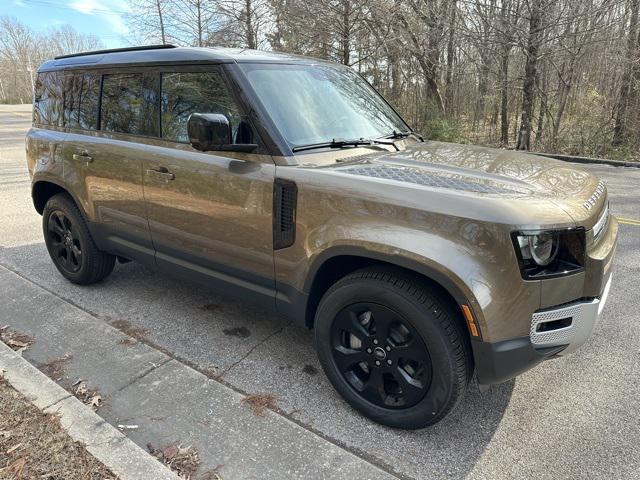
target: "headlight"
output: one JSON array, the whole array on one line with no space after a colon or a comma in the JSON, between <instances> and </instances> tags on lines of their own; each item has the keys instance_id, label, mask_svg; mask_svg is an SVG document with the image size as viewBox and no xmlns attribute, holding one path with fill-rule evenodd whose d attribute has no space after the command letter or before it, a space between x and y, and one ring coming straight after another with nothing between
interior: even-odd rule
<instances>
[{"instance_id":1,"label":"headlight","mask_svg":"<svg viewBox=\"0 0 640 480\"><path fill-rule=\"evenodd\" d=\"M523 259L531 259L539 266L547 266L557 257L559 249L559 236L557 232L550 231L531 235L518 235L518 239Z\"/></svg>"},{"instance_id":2,"label":"headlight","mask_svg":"<svg viewBox=\"0 0 640 480\"><path fill-rule=\"evenodd\" d=\"M583 271L585 238L584 229L551 230L528 232L513 232L512 237L523 278L531 280L561 276Z\"/></svg>"}]
</instances>

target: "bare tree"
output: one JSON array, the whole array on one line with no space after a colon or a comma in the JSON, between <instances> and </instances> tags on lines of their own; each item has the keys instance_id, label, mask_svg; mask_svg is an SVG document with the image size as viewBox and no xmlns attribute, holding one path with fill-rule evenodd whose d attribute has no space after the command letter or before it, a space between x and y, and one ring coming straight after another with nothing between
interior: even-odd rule
<instances>
[{"instance_id":1,"label":"bare tree","mask_svg":"<svg viewBox=\"0 0 640 480\"><path fill-rule=\"evenodd\" d=\"M79 34L68 26L63 26L57 29L53 29L46 33L35 33L14 18L3 16L0 21L0 102L11 102L26 103L31 101L35 79L35 72L39 65L46 60L58 55L92 50L100 47L100 42L94 37Z\"/></svg>"},{"instance_id":2,"label":"bare tree","mask_svg":"<svg viewBox=\"0 0 640 480\"><path fill-rule=\"evenodd\" d=\"M131 13L128 18L128 22L134 36L140 41L147 43L158 43L165 44L169 43L172 37L170 20L173 14L171 7L173 6L170 0L130 0L130 9Z\"/></svg>"},{"instance_id":3,"label":"bare tree","mask_svg":"<svg viewBox=\"0 0 640 480\"><path fill-rule=\"evenodd\" d=\"M625 141L625 137L629 132L628 117L628 111L630 106L637 106L638 84L633 80L638 80L638 74L640 58L640 40L638 36L638 25L640 4L640 0L629 0L627 6L629 14L629 30L627 36L626 63L620 86L620 90L615 115L615 123L612 143L616 146L620 145Z\"/></svg>"}]
</instances>

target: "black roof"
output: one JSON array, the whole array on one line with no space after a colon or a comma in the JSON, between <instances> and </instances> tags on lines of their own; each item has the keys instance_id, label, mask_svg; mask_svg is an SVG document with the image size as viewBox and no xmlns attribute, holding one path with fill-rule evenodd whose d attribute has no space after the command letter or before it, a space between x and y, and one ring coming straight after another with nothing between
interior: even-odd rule
<instances>
[{"instance_id":1,"label":"black roof","mask_svg":"<svg viewBox=\"0 0 640 480\"><path fill-rule=\"evenodd\" d=\"M108 50L104 50L61 56L57 57L42 64L38 71L48 71L66 69L94 67L101 68L112 66L123 66L143 64L171 65L185 63L195 64L218 63L292 63L303 64L324 63L325 61L309 57L280 53L238 48L230 48L214 47L210 48L190 47L176 47L172 45L150 45Z\"/></svg>"}]
</instances>

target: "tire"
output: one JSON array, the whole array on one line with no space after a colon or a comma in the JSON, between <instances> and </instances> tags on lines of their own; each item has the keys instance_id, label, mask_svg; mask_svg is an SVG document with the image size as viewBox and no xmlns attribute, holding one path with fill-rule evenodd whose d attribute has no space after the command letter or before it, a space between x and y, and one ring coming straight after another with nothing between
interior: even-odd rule
<instances>
[{"instance_id":1,"label":"tire","mask_svg":"<svg viewBox=\"0 0 640 480\"><path fill-rule=\"evenodd\" d=\"M442 293L426 281L399 270L373 267L360 270L346 276L333 285L320 300L315 319L315 343L321 365L332 384L350 405L367 417L380 424L403 429L419 429L436 423L445 417L461 400L472 375L473 365L469 337Z\"/></svg>"},{"instance_id":2,"label":"tire","mask_svg":"<svg viewBox=\"0 0 640 480\"><path fill-rule=\"evenodd\" d=\"M61 193L53 196L47 201L43 211L43 231L47 248L50 256L59 272L71 282L82 285L87 285L100 282L112 272L115 264L116 257L99 250L92 239L83 215L69 195Z\"/></svg>"}]
</instances>

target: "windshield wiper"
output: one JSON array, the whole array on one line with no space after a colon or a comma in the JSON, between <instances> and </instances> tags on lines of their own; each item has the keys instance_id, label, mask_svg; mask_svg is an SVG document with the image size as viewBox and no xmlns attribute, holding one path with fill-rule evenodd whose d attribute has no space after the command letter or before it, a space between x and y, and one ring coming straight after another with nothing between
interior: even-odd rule
<instances>
[{"instance_id":1,"label":"windshield wiper","mask_svg":"<svg viewBox=\"0 0 640 480\"><path fill-rule=\"evenodd\" d=\"M334 139L330 142L324 142L320 143L296 146L292 148L293 152L316 149L325 148L341 148L355 146L367 145L371 145L373 141L361 138L359 139Z\"/></svg>"},{"instance_id":2,"label":"windshield wiper","mask_svg":"<svg viewBox=\"0 0 640 480\"><path fill-rule=\"evenodd\" d=\"M395 129L392 133L384 137L384 138L393 139L401 139L406 138L410 136L414 137L420 141L424 141L422 137L414 132L412 131L395 131Z\"/></svg>"}]
</instances>

